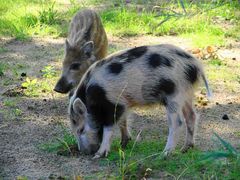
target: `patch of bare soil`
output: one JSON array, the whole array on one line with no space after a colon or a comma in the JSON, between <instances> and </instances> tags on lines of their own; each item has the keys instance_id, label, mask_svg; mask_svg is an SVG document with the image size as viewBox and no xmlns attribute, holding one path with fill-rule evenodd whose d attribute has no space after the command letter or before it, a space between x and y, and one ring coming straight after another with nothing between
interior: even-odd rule
<instances>
[{"instance_id":1,"label":"patch of bare soil","mask_svg":"<svg viewBox=\"0 0 240 180\"><path fill-rule=\"evenodd\" d=\"M99 160L91 160L92 156L81 155L75 156L64 156L52 153L48 153L39 149L39 145L47 142L57 136L61 136L63 133L62 125L69 127L67 112L68 98L65 96L54 94L50 96L43 93L43 97L32 98L22 97L18 97L17 106L21 109L22 113L19 117L11 118L4 113L6 109L2 102L12 94L11 87L17 87L21 81L21 77L16 77L13 81L11 85L5 85L0 87L0 123L0 176L4 179L13 179L19 176L26 176L30 179L47 179L52 177L69 176L79 175L83 176L101 173L106 175L113 171L113 167L106 165L101 165ZM234 146L239 148L240 140L239 134L240 130L240 91L234 93L227 89L220 87L214 91L214 96L213 101L202 106L198 106L197 111L200 115L198 128L198 132L196 136L196 144L198 148L205 150L213 148L214 144L211 140L213 131L216 132L225 139L231 142ZM28 67L23 71L29 76L41 77L40 70L47 65L52 65L60 71L61 65L61 59L63 56L63 47L64 39L45 39L34 39L29 42L21 42L8 39L2 39L0 43L7 51L0 54L0 62L7 62L10 64L23 64ZM136 109L130 118L132 122L130 126L135 133L142 129L142 134L139 140L155 137L166 139L168 133L166 118L163 108L157 107L153 107L148 109ZM146 44L169 43L174 44L188 50L192 46L191 41L182 38L174 37L161 37L143 36L139 37L124 38L110 37L110 48L112 52L115 48L122 49ZM228 114L229 120L223 120L222 115ZM223 56L229 56L233 54L227 53ZM0 77L2 82L6 77ZM239 48L235 53L240 54ZM11 94L7 94L3 95L4 91ZM228 49L224 51L232 51L232 49ZM198 91L197 96L201 95Z\"/></svg>"}]
</instances>

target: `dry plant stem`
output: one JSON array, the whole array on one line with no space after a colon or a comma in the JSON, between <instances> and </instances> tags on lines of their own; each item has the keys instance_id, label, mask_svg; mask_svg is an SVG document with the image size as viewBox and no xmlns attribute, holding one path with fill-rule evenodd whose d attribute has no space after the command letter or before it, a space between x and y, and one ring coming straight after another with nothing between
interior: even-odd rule
<instances>
[{"instance_id":1,"label":"dry plant stem","mask_svg":"<svg viewBox=\"0 0 240 180\"><path fill-rule=\"evenodd\" d=\"M140 135L141 135L142 131L142 128L137 135L136 137L133 145L130 153L130 158L132 154L132 152L136 144L137 140L138 140Z\"/></svg>"},{"instance_id":2,"label":"dry plant stem","mask_svg":"<svg viewBox=\"0 0 240 180\"><path fill-rule=\"evenodd\" d=\"M122 90L119 96L118 97L117 101L115 105L114 114L114 121L116 124L116 114L117 106L122 95L128 84L128 81Z\"/></svg>"},{"instance_id":3,"label":"dry plant stem","mask_svg":"<svg viewBox=\"0 0 240 180\"><path fill-rule=\"evenodd\" d=\"M139 160L132 163L126 166L129 167L135 164L143 161L149 158L163 154L161 151L160 153L156 153L148 156Z\"/></svg>"},{"instance_id":4,"label":"dry plant stem","mask_svg":"<svg viewBox=\"0 0 240 180\"><path fill-rule=\"evenodd\" d=\"M57 103L55 98L54 95L53 90L51 93L52 99L54 103L54 104L57 108Z\"/></svg>"}]
</instances>

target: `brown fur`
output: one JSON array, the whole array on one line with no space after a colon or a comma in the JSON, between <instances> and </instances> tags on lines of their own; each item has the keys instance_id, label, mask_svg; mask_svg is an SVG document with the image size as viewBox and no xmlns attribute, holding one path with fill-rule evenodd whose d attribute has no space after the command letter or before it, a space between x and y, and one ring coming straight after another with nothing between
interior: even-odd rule
<instances>
[{"instance_id":1,"label":"brown fur","mask_svg":"<svg viewBox=\"0 0 240 180\"><path fill-rule=\"evenodd\" d=\"M101 59L105 57L107 54L107 50L108 42L106 33L104 29L100 18L98 14L94 11L89 9L85 9L78 12L73 18L70 25L69 32L68 40L71 47L75 48L75 50L76 50L88 41L93 41L95 46L94 50L94 54L97 59Z\"/></svg>"},{"instance_id":2,"label":"brown fur","mask_svg":"<svg viewBox=\"0 0 240 180\"><path fill-rule=\"evenodd\" d=\"M107 54L108 40L100 18L98 14L94 11L89 9L85 9L78 12L73 18L70 25L69 31L69 35L66 41L65 46L65 58L64 56L62 75L56 85L54 89L56 92L65 93L69 92L73 88L78 84L82 76L91 64L97 60L104 58ZM77 64L80 66L75 69L71 68L73 64Z\"/></svg>"}]
</instances>

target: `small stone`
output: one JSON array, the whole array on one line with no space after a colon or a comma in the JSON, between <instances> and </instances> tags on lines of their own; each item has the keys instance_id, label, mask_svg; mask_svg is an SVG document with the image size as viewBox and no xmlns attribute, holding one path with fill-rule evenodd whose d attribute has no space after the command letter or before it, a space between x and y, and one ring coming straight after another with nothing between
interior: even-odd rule
<instances>
[{"instance_id":1,"label":"small stone","mask_svg":"<svg viewBox=\"0 0 240 180\"><path fill-rule=\"evenodd\" d=\"M229 118L227 114L224 114L222 117L223 120L229 120Z\"/></svg>"}]
</instances>

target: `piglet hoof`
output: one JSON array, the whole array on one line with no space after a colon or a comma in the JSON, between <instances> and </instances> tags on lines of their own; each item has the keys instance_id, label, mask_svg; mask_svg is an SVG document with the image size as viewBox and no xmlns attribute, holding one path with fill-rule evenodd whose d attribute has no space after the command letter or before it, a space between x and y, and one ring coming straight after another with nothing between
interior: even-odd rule
<instances>
[{"instance_id":1,"label":"piglet hoof","mask_svg":"<svg viewBox=\"0 0 240 180\"><path fill-rule=\"evenodd\" d=\"M92 159L94 160L97 159L101 158L101 155L96 153Z\"/></svg>"},{"instance_id":2,"label":"piglet hoof","mask_svg":"<svg viewBox=\"0 0 240 180\"><path fill-rule=\"evenodd\" d=\"M122 149L125 149L128 143L131 139L131 137L128 137L121 140L121 145Z\"/></svg>"},{"instance_id":3,"label":"piglet hoof","mask_svg":"<svg viewBox=\"0 0 240 180\"><path fill-rule=\"evenodd\" d=\"M181 148L181 152L184 153L185 153L190 149L194 147L194 144L187 144L189 145L185 145Z\"/></svg>"},{"instance_id":4,"label":"piglet hoof","mask_svg":"<svg viewBox=\"0 0 240 180\"><path fill-rule=\"evenodd\" d=\"M162 158L164 159L168 159L166 158L169 157L171 153L171 150L164 150L162 154Z\"/></svg>"},{"instance_id":5,"label":"piglet hoof","mask_svg":"<svg viewBox=\"0 0 240 180\"><path fill-rule=\"evenodd\" d=\"M104 150L106 151L99 151L96 153L95 154L93 158L91 159L98 159L102 157L107 157L109 152L109 150Z\"/></svg>"}]
</instances>

